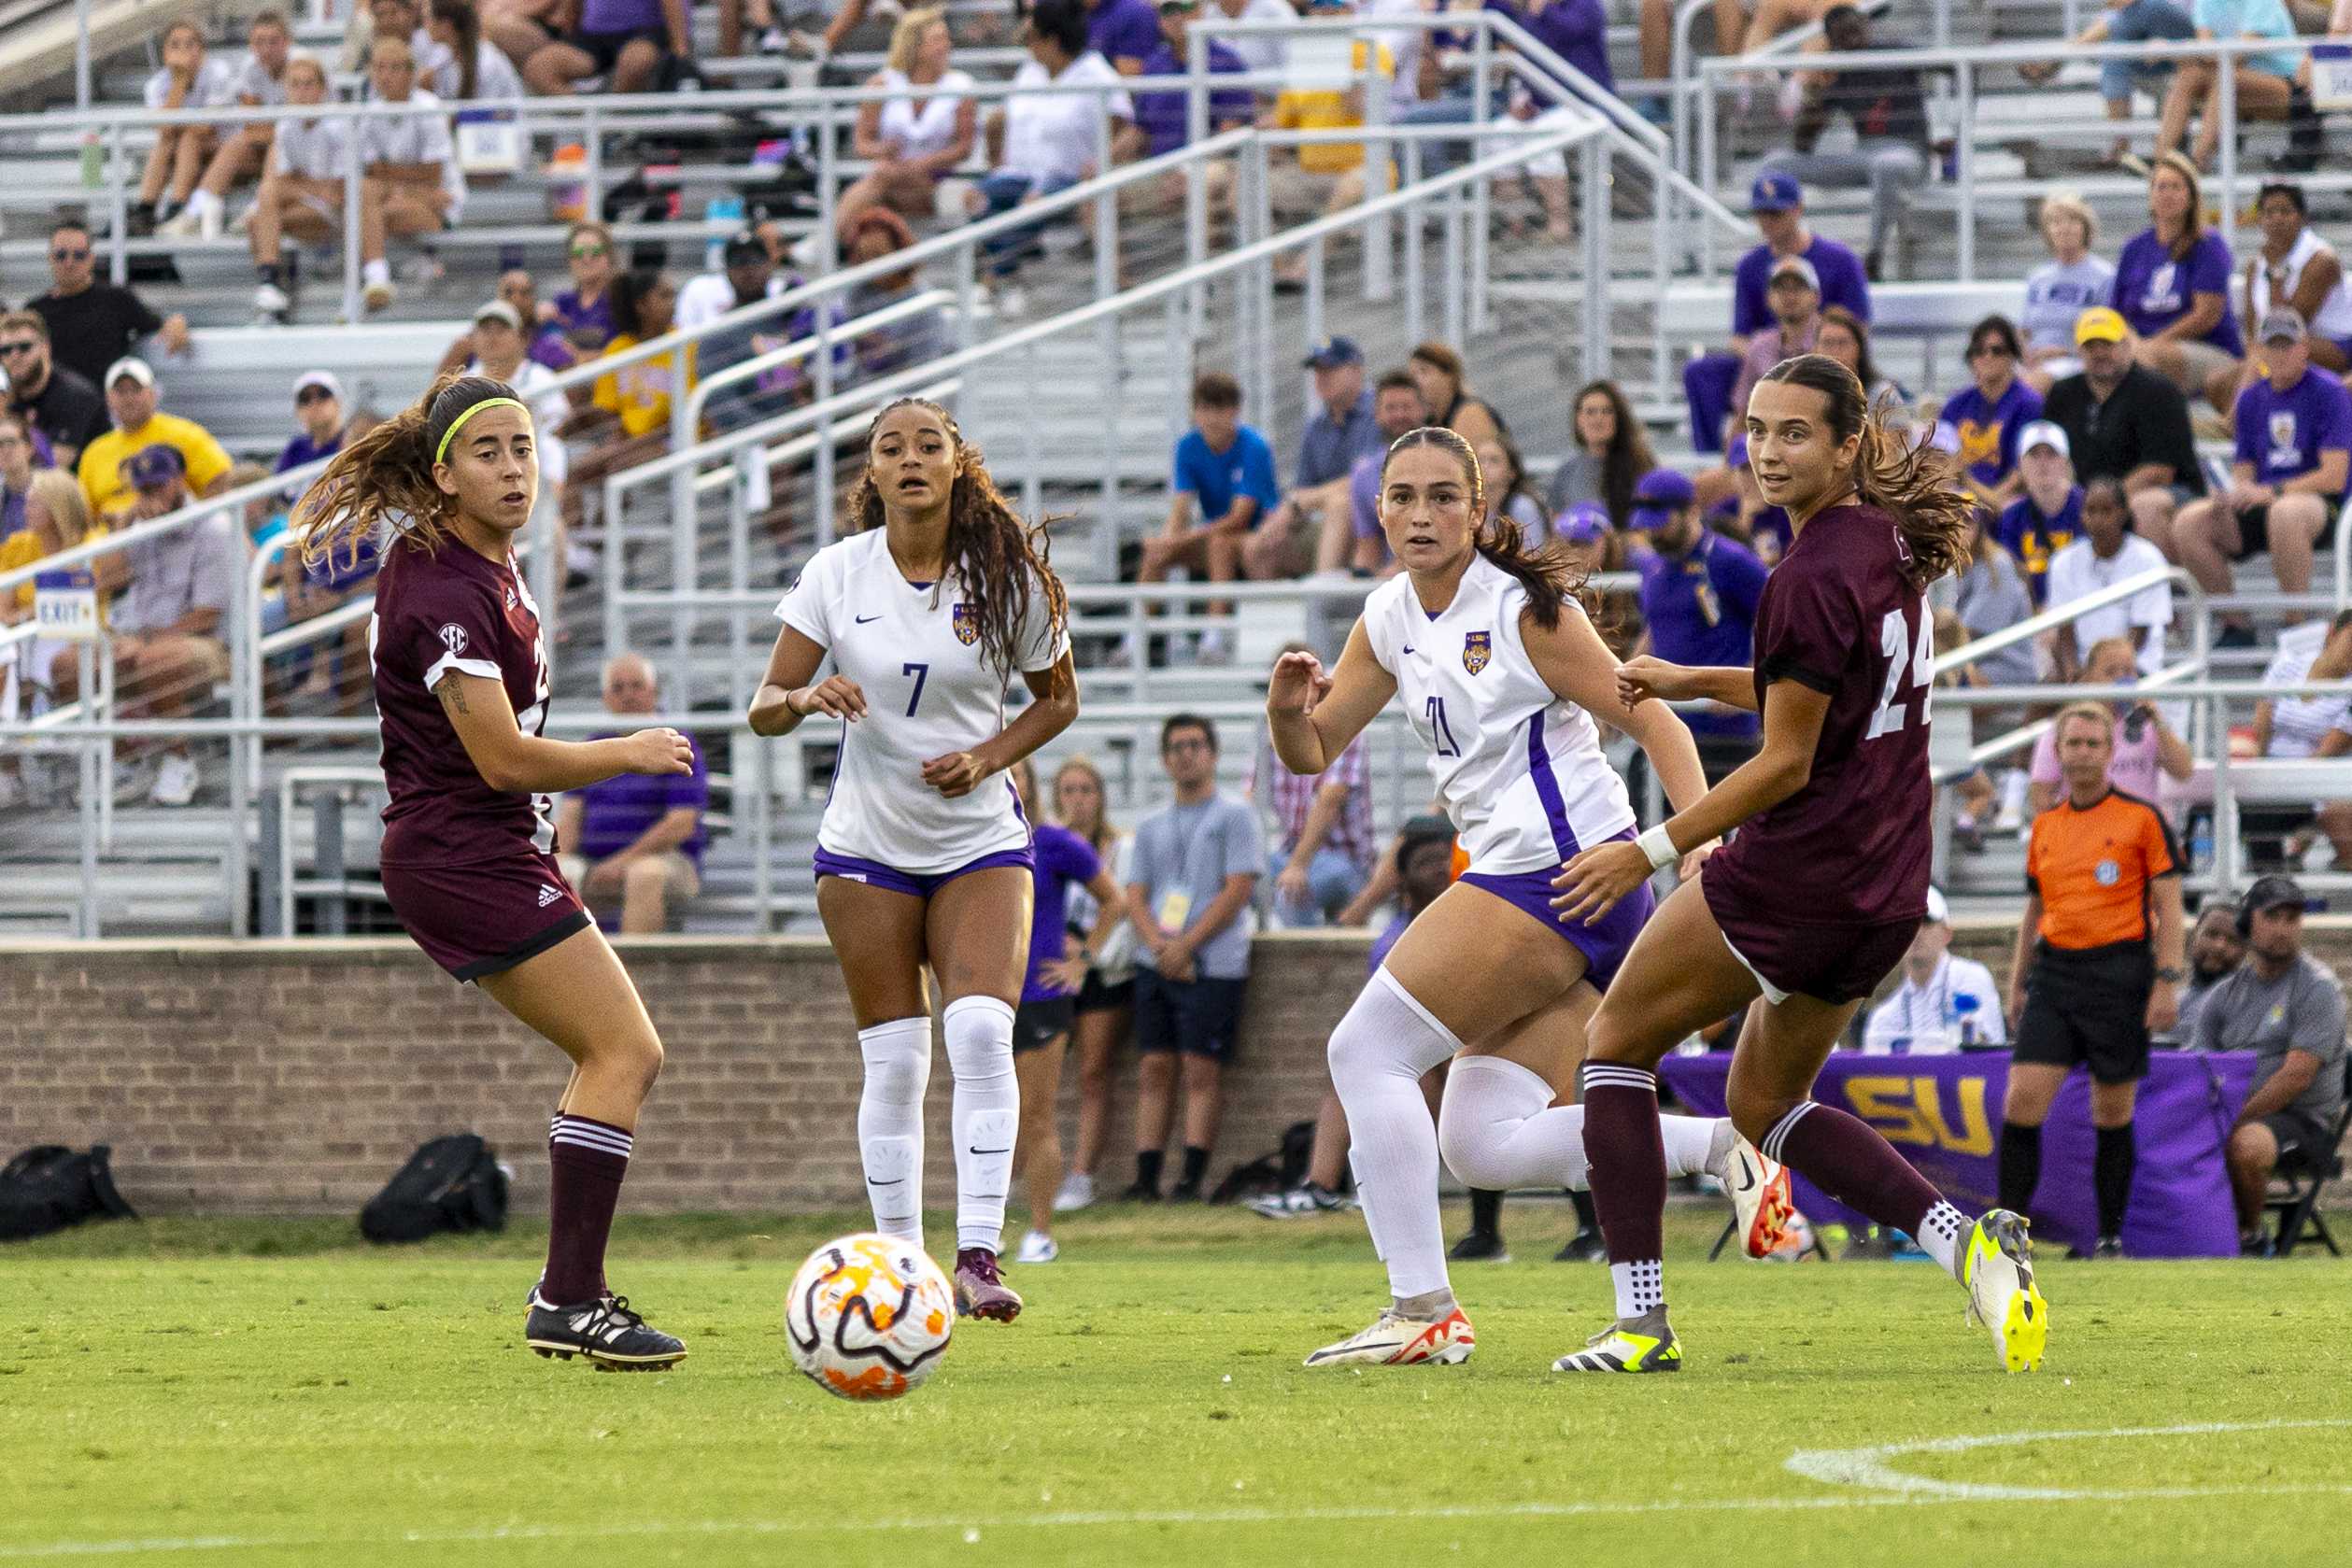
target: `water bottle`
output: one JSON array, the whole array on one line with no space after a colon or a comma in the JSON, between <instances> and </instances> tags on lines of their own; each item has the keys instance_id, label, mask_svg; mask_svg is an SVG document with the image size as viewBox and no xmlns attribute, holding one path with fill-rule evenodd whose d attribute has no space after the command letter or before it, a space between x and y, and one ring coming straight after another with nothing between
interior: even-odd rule
<instances>
[{"instance_id":1,"label":"water bottle","mask_svg":"<svg viewBox=\"0 0 2352 1568\"><path fill-rule=\"evenodd\" d=\"M90 130L81 135L79 149L79 177L81 185L87 190L97 191L103 187L105 160L104 151L98 133Z\"/></svg>"},{"instance_id":2,"label":"water bottle","mask_svg":"<svg viewBox=\"0 0 2352 1568\"><path fill-rule=\"evenodd\" d=\"M2196 819L2189 848L2191 871L2212 864L2214 847L2212 824L2210 814L2202 814Z\"/></svg>"}]
</instances>

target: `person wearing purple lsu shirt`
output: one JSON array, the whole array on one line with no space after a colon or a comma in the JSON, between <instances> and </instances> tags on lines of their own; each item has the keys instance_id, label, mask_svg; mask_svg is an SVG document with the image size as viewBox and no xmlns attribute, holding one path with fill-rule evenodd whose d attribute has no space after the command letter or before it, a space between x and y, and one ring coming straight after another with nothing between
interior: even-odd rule
<instances>
[{"instance_id":1,"label":"person wearing purple lsu shirt","mask_svg":"<svg viewBox=\"0 0 2352 1568\"><path fill-rule=\"evenodd\" d=\"M617 900L622 934L659 933L665 929L672 899L683 901L699 895L709 791L706 758L694 745L690 772L679 775L622 775L565 793L556 812L557 839L565 877L602 921L609 918ZM602 675L602 698L608 712L624 720L658 711L658 685L652 667L639 655L624 651L607 661Z\"/></svg>"},{"instance_id":2,"label":"person wearing purple lsu shirt","mask_svg":"<svg viewBox=\"0 0 2352 1568\"><path fill-rule=\"evenodd\" d=\"M2173 539L2179 561L2209 594L2228 594L2233 582L2232 563L2269 550L2280 592L2291 595L2310 592L2316 548L2328 543L2347 486L2347 467L2352 465L2352 395L2335 376L2310 365L2308 323L2295 308L2281 305L2266 313L2260 321L2260 357L2269 374L2240 392L2234 405L2235 451L2231 487L2225 494L2186 506L2175 519ZM2251 627L2240 616L2224 616L2223 637L2236 645L2251 645Z\"/></svg>"}]
</instances>

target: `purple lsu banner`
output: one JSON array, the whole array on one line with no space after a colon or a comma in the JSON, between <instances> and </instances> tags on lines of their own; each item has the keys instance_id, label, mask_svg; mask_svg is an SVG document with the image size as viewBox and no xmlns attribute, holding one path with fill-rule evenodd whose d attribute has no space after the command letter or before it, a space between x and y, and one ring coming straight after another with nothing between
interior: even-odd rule
<instances>
[{"instance_id":1,"label":"purple lsu banner","mask_svg":"<svg viewBox=\"0 0 2352 1568\"><path fill-rule=\"evenodd\" d=\"M2137 1163L2123 1237L2128 1253L2143 1257L2235 1256L2236 1222L2222 1150L2230 1129L2252 1085L2252 1053L2159 1051L2139 1090L2135 1118ZM1998 1145L2009 1058L2005 1052L1901 1056L1839 1052L1831 1055L1816 1081L1814 1099L1848 1110L1876 1129L1921 1173L1963 1209L1978 1212L1996 1204ZM2088 1247L2095 1240L2096 1218L2092 1181L2094 1141L2087 1076L2074 1073L2060 1091L2045 1128L2040 1182L2031 1210L2036 1240ZM1701 1115L1723 1114L1730 1055L1721 1052L1667 1057L1659 1069L1677 1097ZM1869 1222L1792 1172L1798 1208L1816 1224Z\"/></svg>"}]
</instances>

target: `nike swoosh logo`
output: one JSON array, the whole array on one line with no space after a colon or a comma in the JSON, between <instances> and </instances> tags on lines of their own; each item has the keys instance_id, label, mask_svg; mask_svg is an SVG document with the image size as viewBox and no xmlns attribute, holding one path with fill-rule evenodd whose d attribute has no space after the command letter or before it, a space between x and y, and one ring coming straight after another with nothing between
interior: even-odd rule
<instances>
[{"instance_id":1,"label":"nike swoosh logo","mask_svg":"<svg viewBox=\"0 0 2352 1568\"><path fill-rule=\"evenodd\" d=\"M1742 1179L1738 1190L1744 1192L1753 1189L1756 1185L1754 1170L1750 1163L1743 1159L1737 1162L1738 1173Z\"/></svg>"},{"instance_id":2,"label":"nike swoosh logo","mask_svg":"<svg viewBox=\"0 0 2352 1568\"><path fill-rule=\"evenodd\" d=\"M1411 645L1408 644L1402 646L1402 652L1408 655L1411 654L1415 651Z\"/></svg>"},{"instance_id":3,"label":"nike swoosh logo","mask_svg":"<svg viewBox=\"0 0 2352 1568\"><path fill-rule=\"evenodd\" d=\"M895 1185L904 1184L906 1179L894 1179L886 1181L875 1180L870 1180L868 1185L875 1187L885 1187Z\"/></svg>"},{"instance_id":4,"label":"nike swoosh logo","mask_svg":"<svg viewBox=\"0 0 2352 1568\"><path fill-rule=\"evenodd\" d=\"M866 616L854 616L855 624L863 625L882 618L878 615L870 617Z\"/></svg>"},{"instance_id":5,"label":"nike swoosh logo","mask_svg":"<svg viewBox=\"0 0 2352 1568\"><path fill-rule=\"evenodd\" d=\"M969 1146L967 1151L976 1155L980 1155L1013 1152L1011 1148L996 1149L984 1149Z\"/></svg>"}]
</instances>

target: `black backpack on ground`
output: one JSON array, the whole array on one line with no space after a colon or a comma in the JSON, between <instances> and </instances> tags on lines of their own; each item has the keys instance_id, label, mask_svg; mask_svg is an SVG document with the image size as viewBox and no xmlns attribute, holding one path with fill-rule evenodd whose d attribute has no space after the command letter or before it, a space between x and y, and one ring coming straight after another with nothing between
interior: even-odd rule
<instances>
[{"instance_id":1,"label":"black backpack on ground","mask_svg":"<svg viewBox=\"0 0 2352 1568\"><path fill-rule=\"evenodd\" d=\"M1234 1167L1217 1186L1209 1201L1219 1204L1231 1203L1263 1194L1290 1192L1304 1183L1311 1160L1315 1123L1311 1120L1290 1123L1282 1132L1280 1150Z\"/></svg>"},{"instance_id":2,"label":"black backpack on ground","mask_svg":"<svg viewBox=\"0 0 2352 1568\"><path fill-rule=\"evenodd\" d=\"M421 1145L380 1193L362 1208L359 1226L368 1239L381 1243L418 1241L440 1233L503 1229L508 1208L508 1180L494 1153L482 1138L470 1133L437 1137Z\"/></svg>"},{"instance_id":3,"label":"black backpack on ground","mask_svg":"<svg viewBox=\"0 0 2352 1568\"><path fill-rule=\"evenodd\" d=\"M92 1219L138 1217L115 1188L108 1166L110 1146L97 1145L84 1154L61 1146L38 1146L25 1150L0 1168L0 1240L24 1239L56 1232Z\"/></svg>"}]
</instances>

